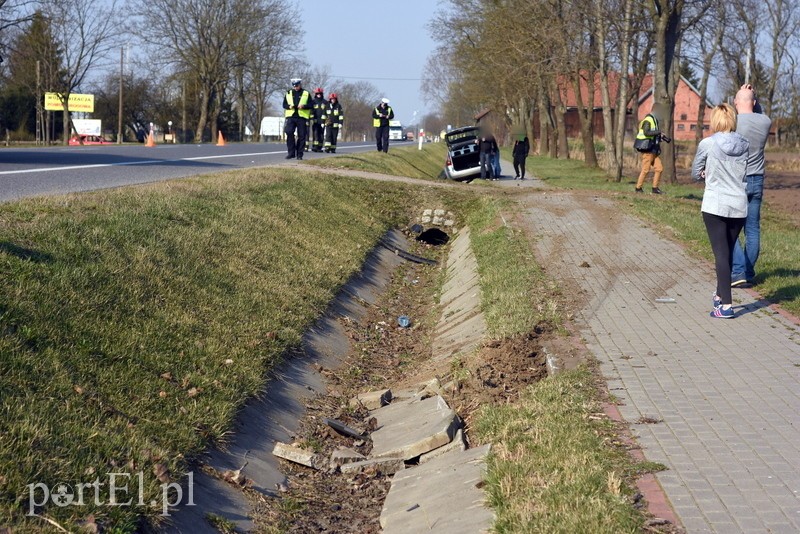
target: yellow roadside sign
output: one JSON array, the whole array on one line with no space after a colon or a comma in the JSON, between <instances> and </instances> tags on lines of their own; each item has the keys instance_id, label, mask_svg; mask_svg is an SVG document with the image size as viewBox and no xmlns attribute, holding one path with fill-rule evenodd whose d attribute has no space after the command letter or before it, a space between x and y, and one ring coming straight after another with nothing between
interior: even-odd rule
<instances>
[{"instance_id":1,"label":"yellow roadside sign","mask_svg":"<svg viewBox=\"0 0 800 534\"><path fill-rule=\"evenodd\" d=\"M76 94L74 93L69 95L68 107L70 112L94 112L94 95L90 94ZM59 93L46 92L45 95L45 110L56 111L63 110L63 105Z\"/></svg>"}]
</instances>

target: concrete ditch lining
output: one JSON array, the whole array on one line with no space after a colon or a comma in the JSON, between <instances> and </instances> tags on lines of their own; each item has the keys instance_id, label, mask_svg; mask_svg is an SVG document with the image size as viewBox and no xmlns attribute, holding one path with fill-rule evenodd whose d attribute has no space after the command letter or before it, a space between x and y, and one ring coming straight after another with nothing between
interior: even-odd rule
<instances>
[{"instance_id":1,"label":"concrete ditch lining","mask_svg":"<svg viewBox=\"0 0 800 534\"><path fill-rule=\"evenodd\" d=\"M407 533L427 531L466 534L489 531L495 515L487 506L481 482L489 446L467 450L459 417L438 394L441 388L437 378L419 385L415 392L398 392L398 399L372 411L380 427L372 433L373 449L369 458L342 465L341 469L352 472L375 465L394 474L380 519L385 532ZM404 261L391 247L379 245L371 253L362 271L343 287L326 312L303 338L302 353L274 369L263 396L247 404L237 422L231 442L226 449L209 451L202 460L219 473L241 468L246 459L248 463L242 473L252 481L254 490L275 496L275 485L286 483L274 452L275 442L289 442L304 412L304 401L314 394L325 392L324 380L312 365L336 369L351 348L338 317L349 316L359 320L389 282L391 271ZM464 228L452 243L447 265L447 279L441 300L442 309L460 311L440 316L433 353L444 348L446 353L435 358L440 360L473 351L482 340L486 327L480 308L480 294L476 262L469 243L469 229ZM213 514L229 521L241 532L255 530L246 496L237 487L197 470L194 479L195 507L181 507L161 532L217 533L204 517ZM392 236L398 248L402 248L403 235L398 232Z\"/></svg>"},{"instance_id":2,"label":"concrete ditch lining","mask_svg":"<svg viewBox=\"0 0 800 534\"><path fill-rule=\"evenodd\" d=\"M336 370L350 350L350 342L339 320L342 316L361 320L390 282L392 272L405 261L386 246L378 244L367 256L361 270L351 276L320 318L303 336L301 350L289 356L269 373L264 392L243 407L231 432L232 438L225 448L209 450L198 461L221 473L246 467L241 471L253 484L252 488L267 495L276 495L276 486L284 484L287 479L280 469L279 461L272 453L275 442L286 442L297 430L299 422L305 412L305 403L312 395L325 392L324 379L314 365ZM165 533L218 534L218 530L208 523L205 515L212 514L231 522L239 531L247 532L255 529L248 499L240 489L196 467L192 470L194 506L183 505L173 511L167 522L156 527L156 531ZM381 239L397 250L409 247L404 235L392 229Z\"/></svg>"}]
</instances>

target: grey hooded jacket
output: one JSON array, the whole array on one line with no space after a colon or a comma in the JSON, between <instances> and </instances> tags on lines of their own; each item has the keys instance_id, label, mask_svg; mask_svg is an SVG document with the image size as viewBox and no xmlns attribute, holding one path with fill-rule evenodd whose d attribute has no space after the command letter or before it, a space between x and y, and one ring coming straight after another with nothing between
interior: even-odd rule
<instances>
[{"instance_id":1,"label":"grey hooded jacket","mask_svg":"<svg viewBox=\"0 0 800 534\"><path fill-rule=\"evenodd\" d=\"M740 134L733 132L719 132L699 142L692 169L692 177L699 181L705 179L705 190L700 211L720 216L732 218L745 218L747 214L746 176L749 142Z\"/></svg>"}]
</instances>

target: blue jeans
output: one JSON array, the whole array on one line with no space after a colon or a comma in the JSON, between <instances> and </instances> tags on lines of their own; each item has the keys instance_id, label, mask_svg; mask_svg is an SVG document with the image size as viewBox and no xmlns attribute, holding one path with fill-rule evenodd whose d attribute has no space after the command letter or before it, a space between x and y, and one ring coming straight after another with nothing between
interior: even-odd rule
<instances>
[{"instance_id":1,"label":"blue jeans","mask_svg":"<svg viewBox=\"0 0 800 534\"><path fill-rule=\"evenodd\" d=\"M481 177L483 179L487 178L487 176L491 178L492 174L492 164L491 160L493 156L488 152L481 151L479 155L479 161L480 165Z\"/></svg>"},{"instance_id":2,"label":"blue jeans","mask_svg":"<svg viewBox=\"0 0 800 534\"><path fill-rule=\"evenodd\" d=\"M493 175L495 178L499 178L501 176L500 157L499 151L492 155L492 163Z\"/></svg>"},{"instance_id":3,"label":"blue jeans","mask_svg":"<svg viewBox=\"0 0 800 534\"><path fill-rule=\"evenodd\" d=\"M746 190L748 201L748 209L744 227L744 250L738 239L735 244L733 252L732 275L731 279L734 281L743 279L751 281L756 277L754 268L760 252L760 212L763 193L764 175L747 175L746 180Z\"/></svg>"}]
</instances>

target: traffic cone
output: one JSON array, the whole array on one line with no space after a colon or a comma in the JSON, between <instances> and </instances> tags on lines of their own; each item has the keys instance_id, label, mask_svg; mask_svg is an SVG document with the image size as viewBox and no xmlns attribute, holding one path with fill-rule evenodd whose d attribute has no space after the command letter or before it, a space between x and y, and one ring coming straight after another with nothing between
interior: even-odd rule
<instances>
[{"instance_id":1,"label":"traffic cone","mask_svg":"<svg viewBox=\"0 0 800 534\"><path fill-rule=\"evenodd\" d=\"M156 146L154 136L152 132L148 134L147 139L145 145L147 147L154 147Z\"/></svg>"},{"instance_id":2,"label":"traffic cone","mask_svg":"<svg viewBox=\"0 0 800 534\"><path fill-rule=\"evenodd\" d=\"M218 134L218 141L216 144L216 146L225 146L226 143L225 142L223 135L221 131L219 131Z\"/></svg>"}]
</instances>

